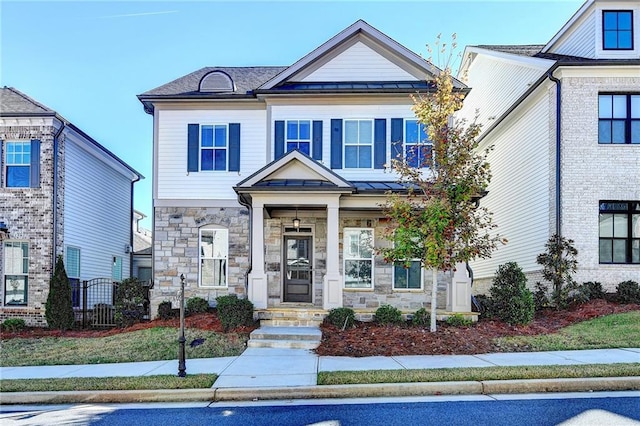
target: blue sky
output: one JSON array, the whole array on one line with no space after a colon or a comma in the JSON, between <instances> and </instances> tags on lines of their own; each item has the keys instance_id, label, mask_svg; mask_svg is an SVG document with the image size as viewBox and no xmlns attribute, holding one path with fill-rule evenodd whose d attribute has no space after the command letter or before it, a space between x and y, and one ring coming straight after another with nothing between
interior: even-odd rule
<instances>
[{"instance_id":1,"label":"blue sky","mask_svg":"<svg viewBox=\"0 0 640 426\"><path fill-rule=\"evenodd\" d=\"M206 66L245 66L290 65L357 20L362 19L413 51L427 57L426 44L433 43L440 32L445 42L456 32L460 52L465 45L490 44L542 44L547 43L582 4L584 0L488 1L296 1L196 1L192 2L156 1L50 1L44 2L0 0L0 85L14 87L61 114L144 175L147 179L135 184L135 208L151 217L152 211L152 117L144 113L136 95ZM142 225L151 228L149 217Z\"/></svg>"}]
</instances>

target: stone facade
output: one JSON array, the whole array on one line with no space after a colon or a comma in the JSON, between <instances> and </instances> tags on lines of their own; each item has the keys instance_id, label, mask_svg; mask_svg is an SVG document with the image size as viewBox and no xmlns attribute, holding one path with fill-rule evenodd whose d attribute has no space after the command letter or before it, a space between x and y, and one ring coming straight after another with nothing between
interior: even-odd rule
<instances>
[{"instance_id":1,"label":"stone facade","mask_svg":"<svg viewBox=\"0 0 640 426\"><path fill-rule=\"evenodd\" d=\"M185 299L193 297L201 297L212 303L218 295L237 294L240 298L246 295L245 278L249 268L249 217L247 208L165 208L155 207L154 212L154 246L153 254L154 276L154 287L151 292L151 316L156 317L158 305L164 301L172 301L177 308L180 291L180 276L185 275ZM228 275L228 287L199 287L199 258L198 251L199 229L207 225L217 225L229 230Z\"/></svg>"},{"instance_id":2,"label":"stone facade","mask_svg":"<svg viewBox=\"0 0 640 426\"><path fill-rule=\"evenodd\" d=\"M561 156L562 178L562 234L567 238L573 239L578 252L579 269L575 277L577 282L600 281L606 291L615 291L617 284L626 280L640 281L640 264L599 264L599 203L604 200L625 201L640 201L640 146L636 144L608 145L598 143L598 93L637 93L640 86L640 77L637 70L610 74L619 76L604 77L604 71L592 71L593 75L568 76L562 78L562 152Z\"/></svg>"},{"instance_id":3,"label":"stone facade","mask_svg":"<svg viewBox=\"0 0 640 426\"><path fill-rule=\"evenodd\" d=\"M5 306L5 284L2 282L2 302L0 310L0 320L18 317L23 318L29 326L45 326L44 307L48 293L50 278L52 274L54 253L59 255L62 238L62 200L58 200L57 210L58 244L53 243L53 225L54 169L53 165L54 137L54 127L49 125L0 125L0 141L29 141L33 139L40 139L40 184L38 188L6 188L3 174L0 186L0 219L6 223L9 229L9 241L25 241L29 242L28 291L26 306ZM0 276L4 276L4 262L0 262ZM4 259L3 247L0 243L0 259ZM64 170L62 163L58 170L62 178ZM63 193L63 188L58 188L58 194Z\"/></svg>"}]
</instances>

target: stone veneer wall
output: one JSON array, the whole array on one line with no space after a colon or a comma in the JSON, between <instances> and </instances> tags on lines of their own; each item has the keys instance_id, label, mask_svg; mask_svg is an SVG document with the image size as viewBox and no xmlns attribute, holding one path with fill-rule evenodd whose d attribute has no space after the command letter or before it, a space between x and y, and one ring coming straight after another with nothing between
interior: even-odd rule
<instances>
[{"instance_id":1,"label":"stone veneer wall","mask_svg":"<svg viewBox=\"0 0 640 426\"><path fill-rule=\"evenodd\" d=\"M175 307L179 306L180 275L185 274L185 299L193 297L201 297L211 302L218 296L229 294L245 295L245 278L249 265L249 220L248 209L241 207L236 208L170 207L155 207L154 212L154 245L153 255L154 277L154 287L151 292L150 299L152 317L156 317L158 305L164 301L172 301ZM228 288L212 287L200 287L198 283L199 258L198 249L199 229L206 225L217 225L229 229L228 278Z\"/></svg>"},{"instance_id":2,"label":"stone veneer wall","mask_svg":"<svg viewBox=\"0 0 640 426\"><path fill-rule=\"evenodd\" d=\"M52 262L54 250L60 252L53 242L53 146L54 128L50 126L17 125L13 126L0 126L0 140L5 141L29 141L33 139L40 139L40 188L5 188L5 175L1 172L2 180L0 184L0 219L8 225L11 240L29 241L28 293L26 306L4 306L4 281L0 284L1 301L0 321L9 318L22 318L30 326L46 326L46 321L44 316L45 304L48 293L49 283L53 270ZM58 217L59 241L62 241L62 207L58 204ZM4 280L4 266L3 245L0 243L0 278ZM59 194L63 192L63 188L59 188ZM59 170L61 177L64 169ZM3 145L3 156L6 149Z\"/></svg>"}]
</instances>

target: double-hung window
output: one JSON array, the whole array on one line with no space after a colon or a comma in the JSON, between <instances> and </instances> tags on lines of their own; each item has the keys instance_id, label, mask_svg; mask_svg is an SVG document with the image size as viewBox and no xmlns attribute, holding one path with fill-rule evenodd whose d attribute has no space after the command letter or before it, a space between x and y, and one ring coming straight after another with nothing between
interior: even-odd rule
<instances>
[{"instance_id":1,"label":"double-hung window","mask_svg":"<svg viewBox=\"0 0 640 426\"><path fill-rule=\"evenodd\" d=\"M6 178L6 187L30 187L31 163L31 142L6 142L6 149L5 164L6 170L5 174Z\"/></svg>"},{"instance_id":2,"label":"double-hung window","mask_svg":"<svg viewBox=\"0 0 640 426\"><path fill-rule=\"evenodd\" d=\"M27 242L15 241L4 241L4 305L26 305L28 298L28 278L29 250Z\"/></svg>"},{"instance_id":3,"label":"double-hung window","mask_svg":"<svg viewBox=\"0 0 640 426\"><path fill-rule=\"evenodd\" d=\"M288 152L297 149L307 155L310 155L311 141L311 120L287 120L286 125L286 151Z\"/></svg>"},{"instance_id":4,"label":"double-hung window","mask_svg":"<svg viewBox=\"0 0 640 426\"><path fill-rule=\"evenodd\" d=\"M408 262L398 261L394 262L393 288L398 290L411 289L422 289L422 268L420 260L414 260Z\"/></svg>"},{"instance_id":5,"label":"double-hung window","mask_svg":"<svg viewBox=\"0 0 640 426\"><path fill-rule=\"evenodd\" d=\"M228 229L213 227L206 227L200 230L199 246L200 266L200 277L199 282L201 287L227 287L228 245Z\"/></svg>"},{"instance_id":6,"label":"double-hung window","mask_svg":"<svg viewBox=\"0 0 640 426\"><path fill-rule=\"evenodd\" d=\"M344 154L345 168L360 168L371 169L373 166L372 162L373 152L373 120L344 120Z\"/></svg>"},{"instance_id":7,"label":"double-hung window","mask_svg":"<svg viewBox=\"0 0 640 426\"><path fill-rule=\"evenodd\" d=\"M599 213L599 259L600 263L628 264L640 264L640 201L604 201L600 203Z\"/></svg>"},{"instance_id":8,"label":"double-hung window","mask_svg":"<svg viewBox=\"0 0 640 426\"><path fill-rule=\"evenodd\" d=\"M406 162L410 167L419 168L427 167L430 165L432 152L432 143L429 139L427 133L426 128L424 124L415 119L407 119L404 127L405 135L405 156Z\"/></svg>"},{"instance_id":9,"label":"double-hung window","mask_svg":"<svg viewBox=\"0 0 640 426\"><path fill-rule=\"evenodd\" d=\"M602 17L603 45L603 50L633 50L633 11L629 10L605 10Z\"/></svg>"},{"instance_id":10,"label":"double-hung window","mask_svg":"<svg viewBox=\"0 0 640 426\"><path fill-rule=\"evenodd\" d=\"M373 229L367 228L345 228L344 231L343 251L345 284L345 288L362 288L369 289L373 288L374 251L373 248Z\"/></svg>"},{"instance_id":11,"label":"double-hung window","mask_svg":"<svg viewBox=\"0 0 640 426\"><path fill-rule=\"evenodd\" d=\"M65 250L65 269L71 286L72 294L72 307L80 307L80 257L80 248L69 246L67 246Z\"/></svg>"},{"instance_id":12,"label":"double-hung window","mask_svg":"<svg viewBox=\"0 0 640 426\"><path fill-rule=\"evenodd\" d=\"M202 125L200 137L200 170L207 171L215 170L216 171L227 171L227 165L228 131L227 125Z\"/></svg>"},{"instance_id":13,"label":"double-hung window","mask_svg":"<svg viewBox=\"0 0 640 426\"><path fill-rule=\"evenodd\" d=\"M640 144L640 94L599 94L599 120L598 139L600 144Z\"/></svg>"}]
</instances>

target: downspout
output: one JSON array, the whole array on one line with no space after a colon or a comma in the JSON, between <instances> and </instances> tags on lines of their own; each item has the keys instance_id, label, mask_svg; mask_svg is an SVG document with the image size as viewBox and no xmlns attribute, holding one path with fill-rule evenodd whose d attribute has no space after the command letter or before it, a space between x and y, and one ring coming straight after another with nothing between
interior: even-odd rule
<instances>
[{"instance_id":1,"label":"downspout","mask_svg":"<svg viewBox=\"0 0 640 426\"><path fill-rule=\"evenodd\" d=\"M58 161L59 157L58 152L58 145L59 138L63 131L66 125L65 121L60 119L61 126L57 133L54 135L53 142L53 199L52 203L53 221L53 233L52 256L52 276L57 259L56 252L58 233L57 227L58 225L58 211L57 207L58 195Z\"/></svg>"},{"instance_id":2,"label":"downspout","mask_svg":"<svg viewBox=\"0 0 640 426\"><path fill-rule=\"evenodd\" d=\"M245 282L245 297L248 298L249 292L248 293L249 280L248 276L252 271L252 221L253 223L252 205L244 199L244 197L240 194L238 194L238 200L239 204L240 204L248 209L249 219L249 244L248 259L249 265L248 269L245 274L244 278Z\"/></svg>"},{"instance_id":3,"label":"downspout","mask_svg":"<svg viewBox=\"0 0 640 426\"><path fill-rule=\"evenodd\" d=\"M129 277L131 278L133 275L133 255L134 249L133 251L134 233L133 229L134 213L134 184L142 179L138 174L136 177L131 183L130 208L130 232L129 245L131 248L129 255Z\"/></svg>"},{"instance_id":4,"label":"downspout","mask_svg":"<svg viewBox=\"0 0 640 426\"><path fill-rule=\"evenodd\" d=\"M550 80L556 83L556 142L555 146L556 152L556 160L555 165L556 176L555 180L556 184L555 192L555 202L556 206L555 213L555 231L558 236L562 236L561 229L561 81L553 76L553 69L546 73Z\"/></svg>"}]
</instances>

